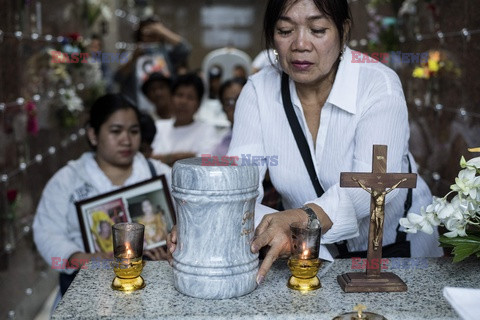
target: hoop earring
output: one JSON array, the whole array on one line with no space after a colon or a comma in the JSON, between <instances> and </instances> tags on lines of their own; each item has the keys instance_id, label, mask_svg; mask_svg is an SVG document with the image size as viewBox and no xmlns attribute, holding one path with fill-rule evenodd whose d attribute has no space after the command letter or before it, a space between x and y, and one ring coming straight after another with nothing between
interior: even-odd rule
<instances>
[{"instance_id":1,"label":"hoop earring","mask_svg":"<svg viewBox=\"0 0 480 320\"><path fill-rule=\"evenodd\" d=\"M273 49L273 53L275 57L274 62L277 63L279 59L278 53L276 49Z\"/></svg>"}]
</instances>

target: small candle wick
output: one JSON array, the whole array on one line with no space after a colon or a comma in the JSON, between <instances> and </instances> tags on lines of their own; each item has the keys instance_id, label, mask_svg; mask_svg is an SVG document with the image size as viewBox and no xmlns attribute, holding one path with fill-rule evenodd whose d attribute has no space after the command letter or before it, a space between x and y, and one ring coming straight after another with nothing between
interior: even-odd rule
<instances>
[{"instance_id":1,"label":"small candle wick","mask_svg":"<svg viewBox=\"0 0 480 320\"><path fill-rule=\"evenodd\" d=\"M132 251L129 245L129 243L127 243L125 244L126 250L126 258L132 258L133 256Z\"/></svg>"}]
</instances>

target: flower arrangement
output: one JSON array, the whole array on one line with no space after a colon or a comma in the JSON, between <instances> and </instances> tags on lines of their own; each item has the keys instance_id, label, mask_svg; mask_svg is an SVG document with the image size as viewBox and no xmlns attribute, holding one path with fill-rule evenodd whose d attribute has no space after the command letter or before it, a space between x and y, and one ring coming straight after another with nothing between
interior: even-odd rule
<instances>
[{"instance_id":1,"label":"flower arrangement","mask_svg":"<svg viewBox=\"0 0 480 320\"><path fill-rule=\"evenodd\" d=\"M442 198L434 197L432 203L425 208L422 208L420 215L413 213L409 213L406 218L400 219L400 225L406 228L404 232L415 233L419 230L428 234L432 234L435 227L442 226L449 231L440 236L439 240L442 247L452 247L454 256L453 261L456 262L461 261L469 256L474 255L480 258L480 157L475 157L468 161L462 156L460 163L462 169L455 180L455 184L451 185L451 191ZM468 149L472 152L480 152L480 148ZM454 194L455 194L451 200L447 200Z\"/></svg>"},{"instance_id":2,"label":"flower arrangement","mask_svg":"<svg viewBox=\"0 0 480 320\"><path fill-rule=\"evenodd\" d=\"M89 70L90 67L88 63L80 64L79 68L71 66L72 64L61 62L56 56L58 51L51 48L47 48L32 56L27 63L27 74L31 80L28 85L27 90L30 96L38 93L43 99L38 103L50 110L54 120L63 128L70 128L76 125L80 115L84 109L84 103L76 88L81 82L85 89L87 85L83 83L83 79L76 75L80 73L85 73L84 69ZM37 108L33 106L26 106L26 110L28 114L34 116L30 112ZM91 81L96 78L89 73L88 78L85 82Z\"/></svg>"},{"instance_id":3,"label":"flower arrangement","mask_svg":"<svg viewBox=\"0 0 480 320\"><path fill-rule=\"evenodd\" d=\"M79 33L75 32L73 33L68 33L64 38L62 42L61 50L60 51L69 55L70 56L75 53L78 54L87 52L87 47L84 38ZM67 59L63 61L68 63L73 66L80 67L84 64L80 58L76 63L72 63L72 61Z\"/></svg>"},{"instance_id":4,"label":"flower arrangement","mask_svg":"<svg viewBox=\"0 0 480 320\"><path fill-rule=\"evenodd\" d=\"M428 79L439 76L444 73L452 74L457 77L461 76L461 71L451 60L447 58L445 53L438 50L430 50L428 60L427 62L415 67L412 73L413 78Z\"/></svg>"}]
</instances>

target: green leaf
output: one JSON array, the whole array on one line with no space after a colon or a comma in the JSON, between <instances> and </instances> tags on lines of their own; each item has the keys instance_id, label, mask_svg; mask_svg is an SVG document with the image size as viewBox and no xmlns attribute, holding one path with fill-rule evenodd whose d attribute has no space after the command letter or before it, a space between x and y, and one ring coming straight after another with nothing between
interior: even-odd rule
<instances>
[{"instance_id":1,"label":"green leaf","mask_svg":"<svg viewBox=\"0 0 480 320\"><path fill-rule=\"evenodd\" d=\"M459 262L476 253L480 253L480 244L475 245L460 245L455 247L452 251L454 255L453 262Z\"/></svg>"},{"instance_id":2,"label":"green leaf","mask_svg":"<svg viewBox=\"0 0 480 320\"><path fill-rule=\"evenodd\" d=\"M468 236L462 237L458 237L450 238L443 235L438 238L441 243L453 245L466 243L469 244L480 244L480 233L476 232L469 232Z\"/></svg>"},{"instance_id":3,"label":"green leaf","mask_svg":"<svg viewBox=\"0 0 480 320\"><path fill-rule=\"evenodd\" d=\"M469 236L463 237L448 238L444 236L440 236L439 240L440 242L440 246L445 247L453 247L452 253L454 254L453 262L458 262L463 260L471 255L475 254L478 258L480 255L480 237L475 235L467 235Z\"/></svg>"}]
</instances>

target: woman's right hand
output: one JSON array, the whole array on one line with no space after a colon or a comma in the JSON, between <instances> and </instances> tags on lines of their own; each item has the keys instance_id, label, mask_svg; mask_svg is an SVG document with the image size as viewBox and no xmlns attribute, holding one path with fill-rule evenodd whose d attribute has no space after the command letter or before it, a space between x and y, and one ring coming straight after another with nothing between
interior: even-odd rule
<instances>
[{"instance_id":1,"label":"woman's right hand","mask_svg":"<svg viewBox=\"0 0 480 320\"><path fill-rule=\"evenodd\" d=\"M171 265L172 265L173 257L172 255L176 248L177 240L177 229L175 224L167 236L167 243L168 255L167 259L170 264Z\"/></svg>"}]
</instances>

